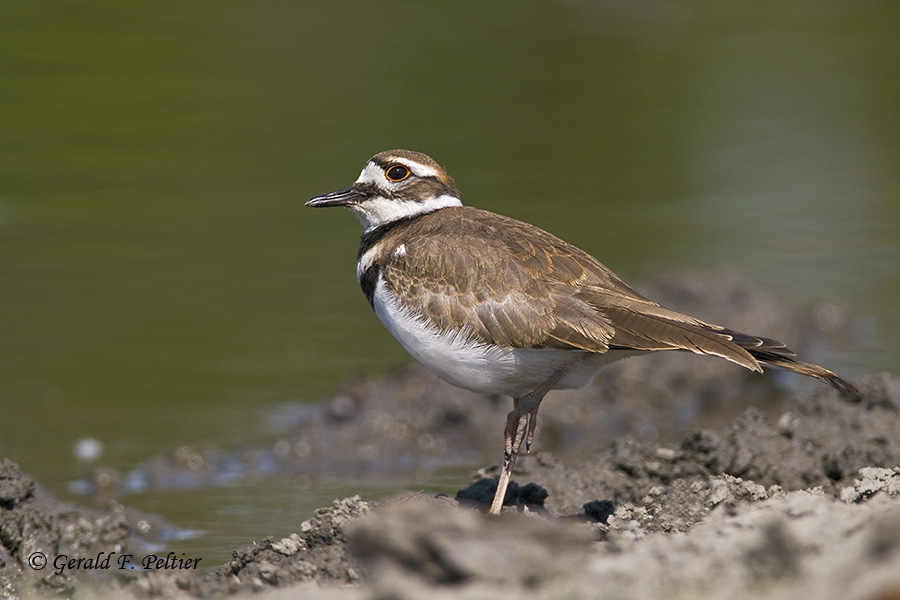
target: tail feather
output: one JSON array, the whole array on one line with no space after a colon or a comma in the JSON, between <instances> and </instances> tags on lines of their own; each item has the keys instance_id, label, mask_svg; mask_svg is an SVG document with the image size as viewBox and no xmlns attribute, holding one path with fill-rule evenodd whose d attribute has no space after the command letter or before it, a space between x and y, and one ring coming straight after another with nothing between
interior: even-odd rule
<instances>
[{"instance_id":1,"label":"tail feather","mask_svg":"<svg viewBox=\"0 0 900 600\"><path fill-rule=\"evenodd\" d=\"M860 402L863 398L863 394L858 388L836 374L820 366L797 359L796 354L779 341L767 338L751 336L730 330L722 329L721 333L730 337L733 342L744 349L758 361L767 365L791 371L818 379L832 386L846 399L853 402Z\"/></svg>"},{"instance_id":2,"label":"tail feather","mask_svg":"<svg viewBox=\"0 0 900 600\"><path fill-rule=\"evenodd\" d=\"M607 347L646 351L663 350L687 350L695 353L719 356L751 370L762 372L761 363L819 379L837 389L846 400L857 402L863 398L862 393L854 386L834 373L817 365L802 361L782 342L765 337L753 336L701 321L638 297L627 297L605 293L586 294L583 299L601 313L612 326L612 337L603 341Z\"/></svg>"}]
</instances>

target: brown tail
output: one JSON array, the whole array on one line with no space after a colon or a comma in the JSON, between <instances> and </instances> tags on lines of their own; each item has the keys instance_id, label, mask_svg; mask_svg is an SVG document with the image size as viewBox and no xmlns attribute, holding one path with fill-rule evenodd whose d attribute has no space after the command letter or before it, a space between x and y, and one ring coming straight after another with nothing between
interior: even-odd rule
<instances>
[{"instance_id":1,"label":"brown tail","mask_svg":"<svg viewBox=\"0 0 900 600\"><path fill-rule=\"evenodd\" d=\"M729 336L734 343L744 349L757 360L771 366L780 368L816 378L834 387L847 401L858 402L864 398L860 390L850 383L834 373L817 365L798 360L796 354L779 341L767 338L751 336L730 330L724 329L720 333Z\"/></svg>"},{"instance_id":2,"label":"brown tail","mask_svg":"<svg viewBox=\"0 0 900 600\"><path fill-rule=\"evenodd\" d=\"M612 338L602 340L607 347L647 351L660 350L687 350L695 353L719 356L749 369L761 372L760 362L816 378L834 387L849 401L858 402L864 397L857 388L834 373L816 365L798 360L794 352L777 340L749 335L697 320L639 297L628 297L591 290L595 294L585 296L585 301L603 315L607 326L612 329Z\"/></svg>"}]
</instances>

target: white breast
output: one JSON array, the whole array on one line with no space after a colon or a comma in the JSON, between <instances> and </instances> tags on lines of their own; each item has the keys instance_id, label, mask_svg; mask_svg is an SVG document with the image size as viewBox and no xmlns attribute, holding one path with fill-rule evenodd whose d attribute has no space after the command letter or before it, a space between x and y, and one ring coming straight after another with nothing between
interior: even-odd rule
<instances>
[{"instance_id":1,"label":"white breast","mask_svg":"<svg viewBox=\"0 0 900 600\"><path fill-rule=\"evenodd\" d=\"M424 318L403 307L391 293L380 275L373 299L375 313L384 325L412 356L439 377L452 384L481 393L506 395L519 397L534 390L562 367L570 372L555 388L578 388L588 384L602 365L621 357L614 353L600 354L571 350L547 349L500 348L468 340L463 331L443 332L433 326Z\"/></svg>"}]
</instances>

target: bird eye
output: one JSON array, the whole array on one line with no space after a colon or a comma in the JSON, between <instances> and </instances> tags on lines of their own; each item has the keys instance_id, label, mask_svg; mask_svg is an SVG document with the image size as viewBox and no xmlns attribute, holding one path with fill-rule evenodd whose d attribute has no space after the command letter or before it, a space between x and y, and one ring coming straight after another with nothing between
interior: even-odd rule
<instances>
[{"instance_id":1,"label":"bird eye","mask_svg":"<svg viewBox=\"0 0 900 600\"><path fill-rule=\"evenodd\" d=\"M384 175L391 181L394 182L398 182L403 180L410 175L410 170L406 167L402 165L396 164L388 168Z\"/></svg>"}]
</instances>

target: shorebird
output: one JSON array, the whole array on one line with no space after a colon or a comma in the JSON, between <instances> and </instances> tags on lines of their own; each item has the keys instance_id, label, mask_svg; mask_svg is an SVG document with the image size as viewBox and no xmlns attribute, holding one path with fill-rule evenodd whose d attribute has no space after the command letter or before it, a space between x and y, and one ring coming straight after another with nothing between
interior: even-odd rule
<instances>
[{"instance_id":1,"label":"shorebird","mask_svg":"<svg viewBox=\"0 0 900 600\"><path fill-rule=\"evenodd\" d=\"M681 350L720 357L761 373L761 363L821 379L852 400L862 397L856 387L829 370L800 360L781 342L724 328L660 306L636 292L593 256L539 228L505 216L462 205L456 184L443 168L427 155L405 150L390 150L372 156L353 185L309 200L307 207L346 206L364 225L358 253L357 276L363 291L381 322L415 359L448 383L477 392L512 396L513 405L504 430L504 451L501 473L490 511L499 514L519 449L532 447L540 402L550 390L579 388L588 384L602 366L621 358L662 350Z\"/></svg>"}]
</instances>

